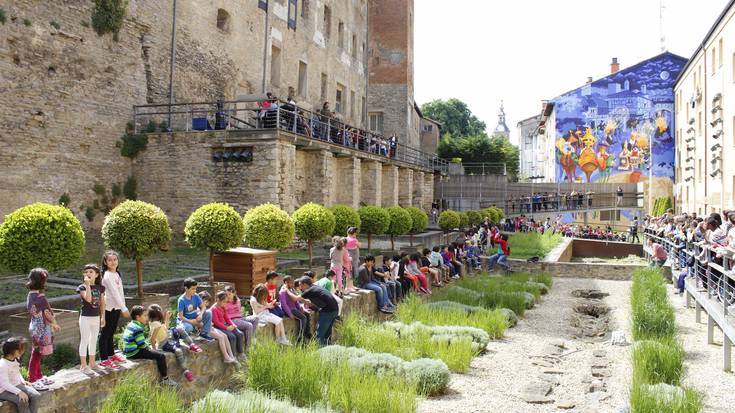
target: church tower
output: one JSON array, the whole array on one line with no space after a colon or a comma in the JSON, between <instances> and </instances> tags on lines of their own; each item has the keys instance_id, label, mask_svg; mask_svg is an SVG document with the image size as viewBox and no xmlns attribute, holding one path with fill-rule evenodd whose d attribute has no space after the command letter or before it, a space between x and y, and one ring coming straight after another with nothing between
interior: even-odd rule
<instances>
[{"instance_id":1,"label":"church tower","mask_svg":"<svg viewBox=\"0 0 735 413\"><path fill-rule=\"evenodd\" d=\"M498 123L496 127L493 132L493 136L497 135L501 135L508 139L510 134L510 130L506 124L506 114L505 116L503 101L501 100L500 110L498 116Z\"/></svg>"}]
</instances>

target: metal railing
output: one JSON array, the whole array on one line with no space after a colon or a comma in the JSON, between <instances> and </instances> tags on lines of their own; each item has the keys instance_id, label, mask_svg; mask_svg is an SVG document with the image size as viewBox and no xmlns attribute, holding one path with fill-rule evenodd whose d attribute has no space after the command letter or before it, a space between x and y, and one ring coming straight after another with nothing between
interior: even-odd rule
<instances>
[{"instance_id":1,"label":"metal railing","mask_svg":"<svg viewBox=\"0 0 735 413\"><path fill-rule=\"evenodd\" d=\"M497 206L504 209L507 216L511 216L525 214L533 214L563 212L582 212L597 209L606 210L639 208L638 201L642 195L637 193L633 194L626 194L619 198L616 193L592 193L594 194L564 195L553 195L532 197L528 196L517 199L507 200L500 205L493 203ZM486 205L481 204L482 208L492 206L490 202Z\"/></svg>"},{"instance_id":2,"label":"metal railing","mask_svg":"<svg viewBox=\"0 0 735 413\"><path fill-rule=\"evenodd\" d=\"M676 264L681 270L686 269L685 287L687 308L691 306L691 299L695 300L696 316L697 322L701 322L701 313L703 309L708 315L708 344L714 344L714 327L718 325L724 336L723 344L724 358L723 363L725 371L731 371L731 350L732 344L735 339L735 317L731 314L734 310L730 308L735 302L735 275L733 271L735 258L735 250L728 247L713 248L701 242L690 242L682 240L674 240L657 235L647 228L644 232L645 242L650 239L659 244L666 250L668 257L666 265ZM644 251L648 259L652 261L652 251L645 245ZM677 284L679 274L672 271L672 280Z\"/></svg>"},{"instance_id":3,"label":"metal railing","mask_svg":"<svg viewBox=\"0 0 735 413\"><path fill-rule=\"evenodd\" d=\"M407 163L445 173L447 169L447 162L434 154L427 153L410 146L394 142L382 135L354 127L332 117L322 115L279 100L243 99L230 101L179 103L170 105L166 104L137 105L133 107L133 133L174 132L178 131L245 130L277 130L289 132L300 136Z\"/></svg>"}]
</instances>

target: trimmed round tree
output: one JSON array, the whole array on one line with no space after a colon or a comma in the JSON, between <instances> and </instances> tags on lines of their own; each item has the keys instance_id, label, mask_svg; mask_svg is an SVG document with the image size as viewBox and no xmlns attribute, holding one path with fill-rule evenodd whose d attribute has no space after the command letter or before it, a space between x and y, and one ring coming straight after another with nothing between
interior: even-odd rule
<instances>
[{"instance_id":1,"label":"trimmed round tree","mask_svg":"<svg viewBox=\"0 0 735 413\"><path fill-rule=\"evenodd\" d=\"M482 223L483 221L483 215L480 211L470 210L472 211L467 211L466 213L469 219L469 224L472 225L477 225Z\"/></svg>"},{"instance_id":2,"label":"trimmed round tree","mask_svg":"<svg viewBox=\"0 0 735 413\"><path fill-rule=\"evenodd\" d=\"M394 237L408 233L412 227L412 218L408 211L399 206L393 206L386 209L390 217L390 223L388 229L384 232L390 236L391 246L391 250L395 251L394 242Z\"/></svg>"},{"instance_id":3,"label":"trimmed round tree","mask_svg":"<svg viewBox=\"0 0 735 413\"><path fill-rule=\"evenodd\" d=\"M105 246L115 250L127 258L135 260L137 277L137 292L139 297L143 298L143 278L142 263L143 259L168 246L171 239L171 232L166 214L158 207L152 204L141 201L134 201L128 200L115 207L106 217L102 229L102 236Z\"/></svg>"},{"instance_id":4,"label":"trimmed round tree","mask_svg":"<svg viewBox=\"0 0 735 413\"><path fill-rule=\"evenodd\" d=\"M212 266L214 252L225 251L239 245L243 242L245 230L242 218L234 208L225 203L210 203L200 207L191 214L185 224L184 232L186 241L192 248L209 250L209 278L210 286L214 287L214 276Z\"/></svg>"},{"instance_id":5,"label":"trimmed round tree","mask_svg":"<svg viewBox=\"0 0 735 413\"><path fill-rule=\"evenodd\" d=\"M458 226L462 229L467 228L467 227L469 224L469 215L466 213L468 212L458 212L460 217L460 226Z\"/></svg>"},{"instance_id":6,"label":"trimmed round tree","mask_svg":"<svg viewBox=\"0 0 735 413\"><path fill-rule=\"evenodd\" d=\"M321 205L314 203L307 203L294 212L292 216L295 227L295 232L298 237L303 240L307 240L309 257L309 268L312 269L313 249L313 241L321 239L333 233L335 229L335 215L331 210Z\"/></svg>"},{"instance_id":7,"label":"trimmed round tree","mask_svg":"<svg viewBox=\"0 0 735 413\"><path fill-rule=\"evenodd\" d=\"M85 236L79 221L67 207L42 203L35 203L20 208L5 217L5 221L0 226L0 263L12 271L27 272L36 267L42 267L50 271L58 270L74 265L84 252L85 242Z\"/></svg>"},{"instance_id":8,"label":"trimmed round tree","mask_svg":"<svg viewBox=\"0 0 735 413\"><path fill-rule=\"evenodd\" d=\"M419 208L415 207L406 207L405 209L411 217L412 221L412 225L409 231L410 237L410 246L413 246L413 238L414 234L422 232L428 227L428 216L425 211Z\"/></svg>"},{"instance_id":9,"label":"trimmed round tree","mask_svg":"<svg viewBox=\"0 0 735 413\"><path fill-rule=\"evenodd\" d=\"M387 231L391 221L390 216L386 209L375 206L367 206L359 209L358 212L361 221L360 228L360 232L367 234L368 244L367 249L371 250L371 239L372 235L378 235L383 234Z\"/></svg>"},{"instance_id":10,"label":"trimmed round tree","mask_svg":"<svg viewBox=\"0 0 735 413\"><path fill-rule=\"evenodd\" d=\"M460 216L458 212L451 210L444 210L439 216L438 220L438 224L440 228L446 235L451 230L459 227L461 222Z\"/></svg>"},{"instance_id":11,"label":"trimmed round tree","mask_svg":"<svg viewBox=\"0 0 735 413\"><path fill-rule=\"evenodd\" d=\"M247 211L244 215L243 220L245 227L245 240L246 244L253 248L270 249L278 249L286 247L293 241L295 230L293 221L289 215L274 204L268 203L257 206Z\"/></svg>"},{"instance_id":12,"label":"trimmed round tree","mask_svg":"<svg viewBox=\"0 0 735 413\"><path fill-rule=\"evenodd\" d=\"M335 226L332 235L345 236L349 227L359 228L361 223L359 214L356 209L346 205L337 204L331 207L330 209L334 215L335 219Z\"/></svg>"}]
</instances>

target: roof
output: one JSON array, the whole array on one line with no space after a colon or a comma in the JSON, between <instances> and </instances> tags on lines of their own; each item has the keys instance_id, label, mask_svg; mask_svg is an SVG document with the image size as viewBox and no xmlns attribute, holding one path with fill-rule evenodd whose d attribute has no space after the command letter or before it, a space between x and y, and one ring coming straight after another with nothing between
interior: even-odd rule
<instances>
[{"instance_id":1,"label":"roof","mask_svg":"<svg viewBox=\"0 0 735 413\"><path fill-rule=\"evenodd\" d=\"M519 126L524 123L528 123L530 121L540 121L541 117L541 114L539 114L523 119L518 122L517 121L517 126Z\"/></svg>"},{"instance_id":2,"label":"roof","mask_svg":"<svg viewBox=\"0 0 735 413\"><path fill-rule=\"evenodd\" d=\"M735 0L730 0L709 30L700 44L683 67L679 74L675 80L673 85L677 85L681 79L683 75L687 70L694 59L697 55L704 47L704 45L710 37L711 37L715 30L723 20L729 11L735 4Z\"/></svg>"},{"instance_id":3,"label":"roof","mask_svg":"<svg viewBox=\"0 0 735 413\"><path fill-rule=\"evenodd\" d=\"M435 124L441 127L444 124L431 118L425 117L421 117L421 120L430 122Z\"/></svg>"}]
</instances>

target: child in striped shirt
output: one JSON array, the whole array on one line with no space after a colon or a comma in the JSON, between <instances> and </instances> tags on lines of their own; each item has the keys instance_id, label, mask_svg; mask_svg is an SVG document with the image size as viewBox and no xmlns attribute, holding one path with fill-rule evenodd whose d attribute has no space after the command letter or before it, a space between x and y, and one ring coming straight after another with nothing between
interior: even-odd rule
<instances>
[{"instance_id":1,"label":"child in striped shirt","mask_svg":"<svg viewBox=\"0 0 735 413\"><path fill-rule=\"evenodd\" d=\"M164 353L149 349L145 334L145 326L148 322L148 315L143 306L136 305L132 308L130 312L132 320L127 326L123 334L123 353L129 359L134 360L139 359L156 360L158 370L161 377L161 383L175 387L177 383L168 377L166 359Z\"/></svg>"}]
</instances>

